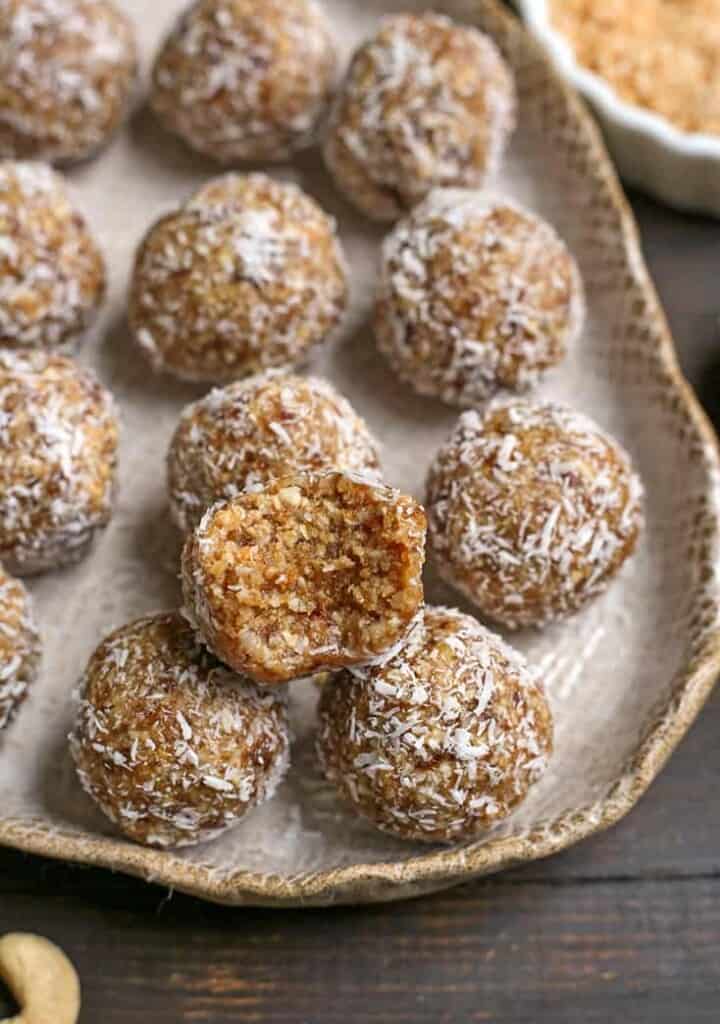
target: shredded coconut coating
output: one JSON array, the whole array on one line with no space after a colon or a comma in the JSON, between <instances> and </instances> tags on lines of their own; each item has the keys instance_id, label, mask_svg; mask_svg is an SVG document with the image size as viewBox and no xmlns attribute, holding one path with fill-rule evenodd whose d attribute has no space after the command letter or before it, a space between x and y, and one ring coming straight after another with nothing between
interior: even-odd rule
<instances>
[{"instance_id":1,"label":"shredded coconut coating","mask_svg":"<svg viewBox=\"0 0 720 1024\"><path fill-rule=\"evenodd\" d=\"M337 60L328 20L319 4L310 0L201 0L187 8L161 49L154 66L151 104L165 125L195 149L220 162L282 160L314 142L335 83Z\"/></svg>"},{"instance_id":2,"label":"shredded coconut coating","mask_svg":"<svg viewBox=\"0 0 720 1024\"><path fill-rule=\"evenodd\" d=\"M290 367L306 359L311 349L324 341L340 321L347 302L347 272L334 221L297 186L278 182L262 174L224 177L206 187L183 208L164 217L151 228L137 254L131 289L129 316L134 335L156 370L166 370L182 378L227 382L271 367Z\"/></svg>"},{"instance_id":3,"label":"shredded coconut coating","mask_svg":"<svg viewBox=\"0 0 720 1024\"><path fill-rule=\"evenodd\" d=\"M430 543L440 572L472 600L485 616L510 628L543 624L574 612L606 587L635 549L642 526L642 485L624 449L588 418L562 405L516 400L492 402L484 416L476 411L464 412L448 442L439 450L428 475L427 498Z\"/></svg>"},{"instance_id":4,"label":"shredded coconut coating","mask_svg":"<svg viewBox=\"0 0 720 1024\"><path fill-rule=\"evenodd\" d=\"M581 278L573 257L551 226L532 213L507 200L471 190L438 189L396 226L384 243L381 280L375 314L377 344L399 376L421 394L439 398L451 404L470 406L486 399L501 388L521 391L537 384L543 373L560 362L582 329L585 306Z\"/></svg>"},{"instance_id":5,"label":"shredded coconut coating","mask_svg":"<svg viewBox=\"0 0 720 1024\"><path fill-rule=\"evenodd\" d=\"M83 217L70 200L63 179L46 164L26 162L0 162L0 345L11 348L66 348L78 341L94 319L105 292L105 268L102 254Z\"/></svg>"},{"instance_id":6,"label":"shredded coconut coating","mask_svg":"<svg viewBox=\"0 0 720 1024\"><path fill-rule=\"evenodd\" d=\"M127 114L137 76L138 60L136 41L131 20L109 0L0 0L0 156L42 160L61 164L79 161L95 154L110 139Z\"/></svg>"},{"instance_id":7,"label":"shredded coconut coating","mask_svg":"<svg viewBox=\"0 0 720 1024\"><path fill-rule=\"evenodd\" d=\"M323 686L319 705L318 756L325 775L354 809L382 830L404 839L437 842L469 840L508 816L543 774L553 746L553 719L541 684L520 654L470 616L443 607L426 607L423 622L393 659L381 666L347 671Z\"/></svg>"},{"instance_id":8,"label":"shredded coconut coating","mask_svg":"<svg viewBox=\"0 0 720 1024\"><path fill-rule=\"evenodd\" d=\"M331 471L284 477L271 482L263 489L211 507L186 543L181 562L186 613L206 643L222 661L262 683L277 684L321 672L386 657L404 640L423 604L422 574L426 525L424 512L414 499L366 478Z\"/></svg>"},{"instance_id":9,"label":"shredded coconut coating","mask_svg":"<svg viewBox=\"0 0 720 1024\"><path fill-rule=\"evenodd\" d=\"M282 696L259 687L225 668L200 645L179 612L144 617L119 629L105 639L91 657L80 686L80 702L74 727L68 741L82 787L128 838L156 847L186 846L216 837L240 821L249 811L272 796L288 767L290 738L286 704Z\"/></svg>"},{"instance_id":10,"label":"shredded coconut coating","mask_svg":"<svg viewBox=\"0 0 720 1024\"><path fill-rule=\"evenodd\" d=\"M324 146L325 160L339 187L367 216L379 220L396 220L437 186L481 187L497 170L508 138L514 126L515 94L513 76L493 42L476 29L455 24L442 15L428 13L419 15L401 14L385 18L377 34L358 49L333 107Z\"/></svg>"},{"instance_id":11,"label":"shredded coconut coating","mask_svg":"<svg viewBox=\"0 0 720 1024\"><path fill-rule=\"evenodd\" d=\"M11 572L27 575L73 563L85 555L96 533L105 527L110 519L115 476L118 427L113 399L90 371L61 356L43 352L13 353L0 351L0 558Z\"/></svg>"},{"instance_id":12,"label":"shredded coconut coating","mask_svg":"<svg viewBox=\"0 0 720 1024\"><path fill-rule=\"evenodd\" d=\"M28 688L36 678L41 656L41 644L35 620L31 598L23 584L9 575L0 567L0 731L8 724L27 694Z\"/></svg>"},{"instance_id":13,"label":"shredded coconut coating","mask_svg":"<svg viewBox=\"0 0 720 1024\"><path fill-rule=\"evenodd\" d=\"M167 459L168 489L172 517L183 533L194 529L207 509L220 500L229 500L248 490L259 490L272 479L300 472L313 472L331 468L364 474L380 480L379 448L363 420L359 418L348 401L326 380L271 372L214 390L185 409L171 441Z\"/></svg>"}]
</instances>

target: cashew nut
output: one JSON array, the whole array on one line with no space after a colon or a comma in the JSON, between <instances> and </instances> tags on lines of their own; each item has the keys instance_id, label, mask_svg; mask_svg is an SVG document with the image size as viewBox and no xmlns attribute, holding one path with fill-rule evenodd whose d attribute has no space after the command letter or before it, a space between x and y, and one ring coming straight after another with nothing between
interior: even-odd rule
<instances>
[{"instance_id":1,"label":"cashew nut","mask_svg":"<svg viewBox=\"0 0 720 1024\"><path fill-rule=\"evenodd\" d=\"M71 962L57 946L43 937L26 933L10 933L0 938L0 977L7 985L12 995L20 1007L20 1015L5 1019L0 1024L76 1024L80 1008L80 987L77 974Z\"/></svg>"}]
</instances>

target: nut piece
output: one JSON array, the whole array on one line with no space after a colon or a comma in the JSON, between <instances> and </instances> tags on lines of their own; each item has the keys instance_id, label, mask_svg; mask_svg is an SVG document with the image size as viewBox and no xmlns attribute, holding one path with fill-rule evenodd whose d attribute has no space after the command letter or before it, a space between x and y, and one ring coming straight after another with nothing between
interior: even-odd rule
<instances>
[{"instance_id":1,"label":"nut piece","mask_svg":"<svg viewBox=\"0 0 720 1024\"><path fill-rule=\"evenodd\" d=\"M282 478L269 483L263 491L247 493L210 509L186 544L182 561L182 579L187 612L208 644L221 660L263 683L282 683L319 672L387 657L404 640L423 603L421 573L424 559L425 515L416 501L372 480L330 471Z\"/></svg>"},{"instance_id":2,"label":"nut piece","mask_svg":"<svg viewBox=\"0 0 720 1024\"><path fill-rule=\"evenodd\" d=\"M31 598L23 584L9 575L0 567L0 731L8 724L27 694L28 688L36 678L41 655L41 644L35 620Z\"/></svg>"},{"instance_id":3,"label":"nut piece","mask_svg":"<svg viewBox=\"0 0 720 1024\"><path fill-rule=\"evenodd\" d=\"M155 62L151 104L167 127L195 149L223 163L285 159L314 141L320 120L329 102L336 72L336 56L327 18L315 0L201 0L187 9L164 44Z\"/></svg>"},{"instance_id":4,"label":"nut piece","mask_svg":"<svg viewBox=\"0 0 720 1024\"><path fill-rule=\"evenodd\" d=\"M286 770L289 758L289 732L286 703L280 693L264 690L219 664L197 641L189 624L177 613L165 613L139 619L114 632L101 643L90 660L81 684L81 702L69 745L83 788L126 835L138 842L158 847L183 846L214 838L242 819L251 809L271 797Z\"/></svg>"},{"instance_id":5,"label":"nut piece","mask_svg":"<svg viewBox=\"0 0 720 1024\"><path fill-rule=\"evenodd\" d=\"M93 155L107 143L127 114L138 71L137 47L131 20L109 0L2 0L0 7L0 156L60 163L76 162Z\"/></svg>"},{"instance_id":6,"label":"nut piece","mask_svg":"<svg viewBox=\"0 0 720 1024\"><path fill-rule=\"evenodd\" d=\"M114 402L91 371L81 368L65 357L41 352L13 353L0 351L0 558L8 570L19 575L29 575L76 562L85 555L96 533L107 525L110 520L115 477L118 430Z\"/></svg>"},{"instance_id":7,"label":"nut piece","mask_svg":"<svg viewBox=\"0 0 720 1024\"><path fill-rule=\"evenodd\" d=\"M580 332L584 317L583 289L578 269L566 246L549 224L510 201L471 190L436 190L393 231L384 244L382 277L375 317L375 331L379 347L397 373L418 392L458 405L475 405L502 388L523 390L535 384L547 369L559 363Z\"/></svg>"},{"instance_id":8,"label":"nut piece","mask_svg":"<svg viewBox=\"0 0 720 1024\"><path fill-rule=\"evenodd\" d=\"M245 490L257 490L275 477L330 468L365 474L380 480L378 446L363 420L358 417L347 400L338 393L328 381L311 377L305 378L272 371L216 390L185 408L168 450L168 487L172 516L183 533L195 528L206 510L218 500L234 498Z\"/></svg>"},{"instance_id":9,"label":"nut piece","mask_svg":"<svg viewBox=\"0 0 720 1024\"><path fill-rule=\"evenodd\" d=\"M405 839L448 842L469 839L505 818L522 801L543 772L552 749L553 721L542 687L520 654L468 615L446 608L426 607L423 621L400 651L382 666L347 671L321 689L318 755L325 774L348 802L380 829Z\"/></svg>"},{"instance_id":10,"label":"nut piece","mask_svg":"<svg viewBox=\"0 0 720 1024\"><path fill-rule=\"evenodd\" d=\"M430 540L439 572L478 605L484 615L511 628L543 624L572 613L604 589L634 551L642 525L642 485L622 447L585 416L553 403L516 400L492 402L484 417L475 411L464 412L448 442L439 451L428 474L427 501Z\"/></svg>"},{"instance_id":11,"label":"nut piece","mask_svg":"<svg viewBox=\"0 0 720 1024\"><path fill-rule=\"evenodd\" d=\"M144 239L137 254L131 290L129 316L134 335L155 368L194 380L229 381L272 367L289 367L304 360L312 348L324 341L340 320L348 298L345 262L333 220L295 185L281 183L259 173L246 176L231 175L208 184L183 208L160 219Z\"/></svg>"},{"instance_id":12,"label":"nut piece","mask_svg":"<svg viewBox=\"0 0 720 1024\"><path fill-rule=\"evenodd\" d=\"M492 41L474 28L457 25L444 16L428 13L419 15L401 14L385 18L378 33L358 49L332 111L324 149L325 160L339 187L369 218L394 221L438 186L481 187L495 173L514 123L515 93L512 75Z\"/></svg>"},{"instance_id":13,"label":"nut piece","mask_svg":"<svg viewBox=\"0 0 720 1024\"><path fill-rule=\"evenodd\" d=\"M69 199L62 176L40 163L4 162L0 167L0 344L9 348L57 347L76 342L92 322L105 293L105 270L103 257L82 216Z\"/></svg>"},{"instance_id":14,"label":"nut piece","mask_svg":"<svg viewBox=\"0 0 720 1024\"><path fill-rule=\"evenodd\" d=\"M4 981L20 1008L21 1013L3 1024L76 1024L80 1010L80 986L78 976L71 962L60 948L45 938L35 934L15 932L6 934L0 938L0 978Z\"/></svg>"}]
</instances>

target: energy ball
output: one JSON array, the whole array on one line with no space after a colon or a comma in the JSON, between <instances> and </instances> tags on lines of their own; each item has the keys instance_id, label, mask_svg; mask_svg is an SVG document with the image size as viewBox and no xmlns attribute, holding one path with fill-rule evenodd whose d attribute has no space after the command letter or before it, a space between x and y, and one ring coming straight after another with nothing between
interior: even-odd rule
<instances>
[{"instance_id":1,"label":"energy ball","mask_svg":"<svg viewBox=\"0 0 720 1024\"><path fill-rule=\"evenodd\" d=\"M381 280L375 315L375 331L378 345L397 374L419 393L461 406L477 405L499 389L524 390L537 383L543 373L560 362L582 329L585 307L580 273L567 248L551 226L532 213L507 200L470 190L438 189L396 227L384 243Z\"/></svg>"},{"instance_id":2,"label":"energy ball","mask_svg":"<svg viewBox=\"0 0 720 1024\"><path fill-rule=\"evenodd\" d=\"M48 166L39 162L0 162L0 345L16 349L39 348L56 349L73 345L93 321L105 293L105 270L103 256L83 217L69 198L63 179Z\"/></svg>"},{"instance_id":3,"label":"energy ball","mask_svg":"<svg viewBox=\"0 0 720 1024\"><path fill-rule=\"evenodd\" d=\"M250 810L272 796L288 767L290 739L286 703L277 692L267 691L228 670L197 642L192 630L179 613L163 613L136 620L109 635L93 653L81 682L78 714L68 742L82 786L112 822L134 841L157 847L185 846L214 838L241 820Z\"/></svg>"},{"instance_id":4,"label":"energy ball","mask_svg":"<svg viewBox=\"0 0 720 1024\"><path fill-rule=\"evenodd\" d=\"M85 555L96 535L110 520L115 475L118 428L113 400L91 371L81 368L65 357L43 352L15 353L0 351L0 559L13 574L28 575L74 563Z\"/></svg>"},{"instance_id":5,"label":"energy ball","mask_svg":"<svg viewBox=\"0 0 720 1024\"><path fill-rule=\"evenodd\" d=\"M423 605L422 570L424 559L425 515L416 501L390 488L359 477L331 471L279 478L262 489L211 507L186 543L181 563L186 613L206 643L222 661L262 683L277 684L320 672L386 657L405 639Z\"/></svg>"},{"instance_id":6,"label":"energy ball","mask_svg":"<svg viewBox=\"0 0 720 1024\"><path fill-rule=\"evenodd\" d=\"M467 614L441 607L426 607L422 627L415 630L405 646L385 665L345 671L322 688L319 708L318 757L326 776L353 808L379 828L403 839L437 842L469 840L508 816L542 775L553 746L552 716L541 685L520 654Z\"/></svg>"},{"instance_id":7,"label":"energy ball","mask_svg":"<svg viewBox=\"0 0 720 1024\"><path fill-rule=\"evenodd\" d=\"M91 157L108 142L127 114L138 71L138 54L132 22L116 5L106 0L1 0L0 5L0 156L65 164Z\"/></svg>"},{"instance_id":8,"label":"energy ball","mask_svg":"<svg viewBox=\"0 0 720 1024\"><path fill-rule=\"evenodd\" d=\"M439 450L428 475L427 502L430 541L440 573L471 599L485 616L510 628L545 624L576 611L604 589L634 551L642 525L642 485L622 447L585 416L558 404L517 400L493 402L484 415L472 410L463 414L448 442Z\"/></svg>"},{"instance_id":9,"label":"energy ball","mask_svg":"<svg viewBox=\"0 0 720 1024\"><path fill-rule=\"evenodd\" d=\"M215 390L185 409L170 444L167 461L168 487L172 517L183 533L195 529L205 511L219 500L229 500L248 490L258 490L276 477L331 468L368 475L380 480L378 445L348 401L326 380L271 372Z\"/></svg>"},{"instance_id":10,"label":"energy ball","mask_svg":"<svg viewBox=\"0 0 720 1024\"><path fill-rule=\"evenodd\" d=\"M196 150L220 162L282 160L314 142L319 123L329 104L336 74L336 55L328 21L321 7L312 0L200 0L187 9L164 44L154 66L151 105L165 125Z\"/></svg>"},{"instance_id":11,"label":"energy ball","mask_svg":"<svg viewBox=\"0 0 720 1024\"><path fill-rule=\"evenodd\" d=\"M31 598L23 584L9 575L0 567L0 731L8 724L26 695L29 687L34 681L37 675L41 654L40 640L35 620Z\"/></svg>"},{"instance_id":12,"label":"energy ball","mask_svg":"<svg viewBox=\"0 0 720 1024\"><path fill-rule=\"evenodd\" d=\"M249 184L255 179L255 185L260 186L265 181L281 185L273 179L259 173L247 175L233 172L229 172L211 178L202 186L191 194L184 204L186 208L197 208L201 209L212 206L227 210L241 209L245 206L247 197Z\"/></svg>"},{"instance_id":13,"label":"energy ball","mask_svg":"<svg viewBox=\"0 0 720 1024\"><path fill-rule=\"evenodd\" d=\"M514 123L515 93L513 77L492 40L474 28L457 25L444 16L428 13L397 15L385 18L377 34L361 46L354 56L347 77L334 104L324 146L324 159L340 190L370 218L385 221L396 220L438 186L482 187L496 171Z\"/></svg>"},{"instance_id":14,"label":"energy ball","mask_svg":"<svg viewBox=\"0 0 720 1024\"><path fill-rule=\"evenodd\" d=\"M191 380L227 382L273 367L290 367L306 359L311 349L323 342L340 321L347 302L347 277L344 258L333 220L295 185L281 183L261 174L223 178L205 188L183 208L160 219L142 242L136 260L130 296L130 324L137 340L154 367Z\"/></svg>"}]
</instances>

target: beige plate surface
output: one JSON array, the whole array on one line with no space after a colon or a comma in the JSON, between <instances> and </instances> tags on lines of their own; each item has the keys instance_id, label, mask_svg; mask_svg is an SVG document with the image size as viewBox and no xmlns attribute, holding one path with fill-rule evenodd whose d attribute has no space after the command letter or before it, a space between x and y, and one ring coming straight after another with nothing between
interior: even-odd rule
<instances>
[{"instance_id":1,"label":"beige plate surface","mask_svg":"<svg viewBox=\"0 0 720 1024\"><path fill-rule=\"evenodd\" d=\"M177 602L177 542L167 523L161 464L180 407L202 390L152 377L128 341L123 314L127 274L134 246L150 221L214 172L161 133L143 111L100 159L73 172L72 185L107 250L112 279L107 308L84 356L116 392L124 420L120 495L115 520L88 560L73 570L33 581L45 644L44 674L0 745L0 842L40 854L122 870L216 901L235 904L299 905L388 900L415 895L556 852L615 822L634 806L701 709L720 667L718 552L719 462L714 435L677 366L671 338L640 254L636 230L596 129L584 109L554 74L540 48L494 0L446 0L447 12L480 26L495 38L515 70L520 94L520 124L496 188L509 192L553 221L577 255L588 289L589 322L583 340L542 391L578 405L626 442L646 483L648 527L638 556L606 596L566 625L516 640L543 668L557 721L557 749L546 777L512 819L482 840L456 849L425 848L384 838L346 812L318 777L312 756L313 687L296 683L292 695L296 737L293 771L276 797L221 840L177 854L143 849L120 839L79 790L69 763L64 739L72 711L70 692L91 650L104 633L132 616ZM364 222L337 197L313 154L275 173L302 181L338 218L352 268L353 300L345 330L314 365L345 391L384 442L387 479L419 496L429 458L454 423L454 411L411 396L387 371L374 349L367 325L381 232ZM377 0L328 2L345 53L372 25L384 8ZM130 0L147 57L180 2ZM455 596L428 576L429 600L457 603Z\"/></svg>"}]
</instances>

